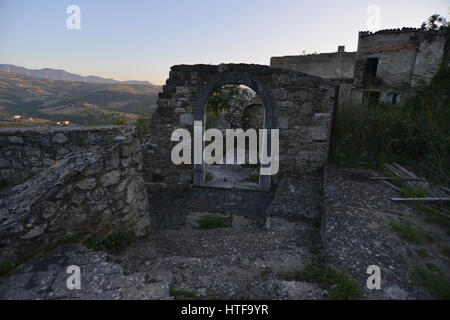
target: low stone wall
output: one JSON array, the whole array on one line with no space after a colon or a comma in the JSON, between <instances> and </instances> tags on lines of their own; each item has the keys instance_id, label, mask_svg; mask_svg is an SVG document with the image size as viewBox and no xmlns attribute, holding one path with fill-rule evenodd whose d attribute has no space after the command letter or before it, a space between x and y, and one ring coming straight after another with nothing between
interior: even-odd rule
<instances>
[{"instance_id":1,"label":"low stone wall","mask_svg":"<svg viewBox=\"0 0 450 320\"><path fill-rule=\"evenodd\" d=\"M315 54L291 56L276 57L272 57L270 63L271 67L278 68L287 69L305 73L314 76L322 77L326 79L353 79L354 68L357 52L337 52L335 53L329 53Z\"/></svg>"},{"instance_id":2,"label":"low stone wall","mask_svg":"<svg viewBox=\"0 0 450 320\"><path fill-rule=\"evenodd\" d=\"M31 129L11 130L0 130L0 138L2 142L2 156L10 165L7 177L12 182L25 178L19 171L37 172L21 184L2 189L9 191L0 201L0 261L14 261L32 252L38 251L51 244L77 236L81 241L89 239L100 241L109 235L132 231L138 236L145 235L150 225L147 195L142 176L142 158L139 141L135 127L123 127L114 126L98 128L63 128L50 131Z\"/></svg>"},{"instance_id":3,"label":"low stone wall","mask_svg":"<svg viewBox=\"0 0 450 320\"><path fill-rule=\"evenodd\" d=\"M0 128L0 182L4 185L18 184L25 181L43 168L51 166L58 159L62 159L68 155L78 151L80 147L90 147L108 144L111 139L119 135L134 135L135 129L131 127L115 126L109 126L105 127L56 127L52 129L42 128Z\"/></svg>"}]
</instances>

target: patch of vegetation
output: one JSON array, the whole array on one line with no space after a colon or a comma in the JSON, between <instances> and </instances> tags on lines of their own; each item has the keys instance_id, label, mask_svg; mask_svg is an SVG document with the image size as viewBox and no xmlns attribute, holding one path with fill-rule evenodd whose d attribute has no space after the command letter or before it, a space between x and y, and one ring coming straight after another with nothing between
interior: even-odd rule
<instances>
[{"instance_id":1,"label":"patch of vegetation","mask_svg":"<svg viewBox=\"0 0 450 320\"><path fill-rule=\"evenodd\" d=\"M441 249L442 253L444 253L449 259L450 257L450 248L449 246L445 246Z\"/></svg>"},{"instance_id":2,"label":"patch of vegetation","mask_svg":"<svg viewBox=\"0 0 450 320\"><path fill-rule=\"evenodd\" d=\"M128 232L120 233L110 235L101 241L97 240L93 238L88 239L83 243L90 249L96 251L105 250L112 253L117 253L121 251L135 240L137 238L133 230Z\"/></svg>"},{"instance_id":3,"label":"patch of vegetation","mask_svg":"<svg viewBox=\"0 0 450 320\"><path fill-rule=\"evenodd\" d=\"M150 132L151 120L151 116L149 115L145 116L141 116L137 119L136 124L137 129L138 127L138 134L141 139L145 136Z\"/></svg>"},{"instance_id":4,"label":"patch of vegetation","mask_svg":"<svg viewBox=\"0 0 450 320\"><path fill-rule=\"evenodd\" d=\"M313 226L320 229L321 227L321 216L318 214L313 217L312 222Z\"/></svg>"},{"instance_id":5,"label":"patch of vegetation","mask_svg":"<svg viewBox=\"0 0 450 320\"><path fill-rule=\"evenodd\" d=\"M12 262L8 261L5 261L0 264L0 276L4 276L10 273L14 268L14 264Z\"/></svg>"},{"instance_id":6,"label":"patch of vegetation","mask_svg":"<svg viewBox=\"0 0 450 320\"><path fill-rule=\"evenodd\" d=\"M408 242L419 245L424 244L426 240L431 240L430 235L429 235L420 227L416 227L414 226L410 223L402 224L397 222L393 222L391 225L391 229L397 233L402 239Z\"/></svg>"},{"instance_id":7,"label":"patch of vegetation","mask_svg":"<svg viewBox=\"0 0 450 320\"><path fill-rule=\"evenodd\" d=\"M1 122L0 120L0 127L11 127L15 128L26 127L31 127L32 125L28 123L16 122Z\"/></svg>"},{"instance_id":8,"label":"patch of vegetation","mask_svg":"<svg viewBox=\"0 0 450 320\"><path fill-rule=\"evenodd\" d=\"M208 100L206 107L206 129L210 128L218 119L221 113L228 111L233 105L233 103L241 101L248 99L249 95L248 90L241 88L239 85L231 84L222 86L212 93Z\"/></svg>"},{"instance_id":9,"label":"patch of vegetation","mask_svg":"<svg viewBox=\"0 0 450 320\"><path fill-rule=\"evenodd\" d=\"M206 172L205 175L205 182L211 181L213 178L212 174L210 172Z\"/></svg>"},{"instance_id":10,"label":"patch of vegetation","mask_svg":"<svg viewBox=\"0 0 450 320\"><path fill-rule=\"evenodd\" d=\"M212 229L223 228L227 227L226 223L221 219L217 218L204 218L199 221L199 228L202 229Z\"/></svg>"},{"instance_id":11,"label":"patch of vegetation","mask_svg":"<svg viewBox=\"0 0 450 320\"><path fill-rule=\"evenodd\" d=\"M46 253L48 253L53 250L60 246L68 244L76 243L80 243L81 241L81 240L79 236L70 236L72 237L65 238L61 238L56 241L53 243L46 245L43 251Z\"/></svg>"},{"instance_id":12,"label":"patch of vegetation","mask_svg":"<svg viewBox=\"0 0 450 320\"><path fill-rule=\"evenodd\" d=\"M133 231L129 231L129 232L114 234L107 237L102 241L100 243L108 252L112 252L116 253L121 251L122 250L130 244L136 239L136 235Z\"/></svg>"},{"instance_id":13,"label":"patch of vegetation","mask_svg":"<svg viewBox=\"0 0 450 320\"><path fill-rule=\"evenodd\" d=\"M247 178L246 177L246 181L248 181L254 183L259 183L259 176L260 178L259 170L251 172L250 172Z\"/></svg>"},{"instance_id":14,"label":"patch of vegetation","mask_svg":"<svg viewBox=\"0 0 450 320\"><path fill-rule=\"evenodd\" d=\"M120 117L116 119L115 122L116 125L126 126L129 124L122 118Z\"/></svg>"},{"instance_id":15,"label":"patch of vegetation","mask_svg":"<svg viewBox=\"0 0 450 320\"><path fill-rule=\"evenodd\" d=\"M84 245L90 249L94 250L95 251L100 251L101 249L100 243L92 239L89 239L84 242Z\"/></svg>"},{"instance_id":16,"label":"patch of vegetation","mask_svg":"<svg viewBox=\"0 0 450 320\"><path fill-rule=\"evenodd\" d=\"M401 106L393 106L380 103L376 105L346 103L340 104L336 117L336 124L333 145L333 158L335 162L347 165L354 165L362 161L367 162L380 163L386 161L393 161L412 166L415 171L432 181L444 185L450 185L450 121L450 94L450 70L444 67L433 77L429 84L424 84L417 88L415 97L408 100ZM419 162L424 166L418 166Z\"/></svg>"},{"instance_id":17,"label":"patch of vegetation","mask_svg":"<svg viewBox=\"0 0 450 320\"><path fill-rule=\"evenodd\" d=\"M427 194L425 190L418 188L413 188L403 187L400 189L400 193L402 197L407 198L422 198L426 197Z\"/></svg>"},{"instance_id":18,"label":"patch of vegetation","mask_svg":"<svg viewBox=\"0 0 450 320\"><path fill-rule=\"evenodd\" d=\"M178 300L199 300L202 298L198 296L193 292L186 290L177 290L173 288L174 287L170 285L169 288L169 295L173 297Z\"/></svg>"},{"instance_id":19,"label":"patch of vegetation","mask_svg":"<svg viewBox=\"0 0 450 320\"><path fill-rule=\"evenodd\" d=\"M31 249L25 254L21 256L17 259L16 263L8 262L3 262L0 266L0 275L4 275L3 271L4 272L8 273L16 267L20 265L28 262L35 258L38 254L42 254L45 258L49 255L51 251L62 245L74 243L79 243L81 239L77 236L74 236L66 238L61 238L51 243L44 246L36 246L35 248Z\"/></svg>"},{"instance_id":20,"label":"patch of vegetation","mask_svg":"<svg viewBox=\"0 0 450 320\"><path fill-rule=\"evenodd\" d=\"M435 298L443 300L450 300L450 279L445 276L444 272L435 266L429 264L427 269L422 269L418 267L413 268L414 274L420 285L435 297Z\"/></svg>"},{"instance_id":21,"label":"patch of vegetation","mask_svg":"<svg viewBox=\"0 0 450 320\"><path fill-rule=\"evenodd\" d=\"M364 295L361 286L354 280L350 278L348 274L339 272L330 267L321 265L317 262L313 261L302 270L290 276L286 276L286 280L291 280L303 282L317 283L323 290L328 290L330 299L337 300L350 300L363 299Z\"/></svg>"}]
</instances>

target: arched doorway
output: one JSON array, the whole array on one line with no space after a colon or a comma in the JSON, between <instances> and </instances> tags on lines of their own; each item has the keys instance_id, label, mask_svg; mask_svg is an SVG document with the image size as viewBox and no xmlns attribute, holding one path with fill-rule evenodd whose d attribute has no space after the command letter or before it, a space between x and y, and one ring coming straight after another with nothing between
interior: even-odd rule
<instances>
[{"instance_id":1,"label":"arched doorway","mask_svg":"<svg viewBox=\"0 0 450 320\"><path fill-rule=\"evenodd\" d=\"M199 97L196 101L194 107L194 121L201 121L203 125L202 131L204 134L206 121L206 112L205 112L207 101L212 94L221 87L229 84L244 85L255 91L259 96L264 106L264 123L263 127L268 130L267 135L267 146L268 154L271 155L271 144L270 129L275 129L277 124L273 99L268 89L264 86L262 82L246 73L240 72L232 72L219 75L205 84L200 93ZM194 164L193 181L195 186L205 186L205 162L201 164ZM271 177L266 175L260 175L257 189L260 191L270 191ZM203 150L205 145L203 141Z\"/></svg>"}]
</instances>

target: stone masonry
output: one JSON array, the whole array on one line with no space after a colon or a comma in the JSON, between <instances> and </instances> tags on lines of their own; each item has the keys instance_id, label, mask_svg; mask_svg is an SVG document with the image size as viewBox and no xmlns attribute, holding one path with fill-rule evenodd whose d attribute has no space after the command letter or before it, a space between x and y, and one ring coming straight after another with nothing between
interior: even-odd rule
<instances>
[{"instance_id":1,"label":"stone masonry","mask_svg":"<svg viewBox=\"0 0 450 320\"><path fill-rule=\"evenodd\" d=\"M2 177L5 183L0 200L0 261L16 261L33 252L37 252L50 245L77 236L81 241L89 239L99 241L112 234L127 232L133 232L138 236L145 235L150 225L147 196L141 174L142 164L140 144L135 127L123 127L115 126L98 128L64 128L48 131L43 131L36 129L1 129L0 134L2 170Z\"/></svg>"},{"instance_id":2,"label":"stone masonry","mask_svg":"<svg viewBox=\"0 0 450 320\"><path fill-rule=\"evenodd\" d=\"M222 64L220 65L179 65L171 67L170 76L159 96L158 107L153 116L150 132L143 140L144 179L148 188L153 191L183 189L193 182L197 185L202 183L193 179L193 165L174 166L171 162L170 155L173 146L179 143L170 141L172 132L178 128L186 128L193 134L193 120L204 120L204 110L208 98L213 91L226 84L243 84L253 89L260 97L264 105L264 128L269 129L280 129L280 172L287 171L306 172L319 167L326 163L329 147L333 109L336 95L336 85L330 81L290 70L283 70L261 65L237 64Z\"/></svg>"}]
</instances>

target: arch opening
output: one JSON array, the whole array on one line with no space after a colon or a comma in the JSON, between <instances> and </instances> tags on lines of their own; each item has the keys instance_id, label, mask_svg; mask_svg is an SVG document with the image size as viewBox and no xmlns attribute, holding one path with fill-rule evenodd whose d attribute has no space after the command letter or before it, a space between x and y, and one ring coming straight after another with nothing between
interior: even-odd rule
<instances>
[{"instance_id":1,"label":"arch opening","mask_svg":"<svg viewBox=\"0 0 450 320\"><path fill-rule=\"evenodd\" d=\"M202 121L202 131L204 135L206 130L212 128L222 131L224 149L223 150L223 164L206 164L204 158L202 164L194 164L194 186L270 191L271 176L260 175L261 165L258 158L257 163L249 163L249 150L251 138L245 137L245 164L237 163L237 149L233 149L234 157L234 162L230 163L225 156L231 151L227 141L226 129L241 129L245 132L249 129L255 130L257 139L257 155L259 155L260 144L259 129L268 129L268 143L267 148L269 156L271 154L270 137L270 129L274 129L276 122L272 98L269 92L262 83L246 74L236 74L232 73L217 78L206 84L194 106L194 121ZM233 148L236 148L237 141L234 137ZM206 146L203 140L202 155Z\"/></svg>"}]
</instances>

